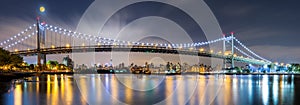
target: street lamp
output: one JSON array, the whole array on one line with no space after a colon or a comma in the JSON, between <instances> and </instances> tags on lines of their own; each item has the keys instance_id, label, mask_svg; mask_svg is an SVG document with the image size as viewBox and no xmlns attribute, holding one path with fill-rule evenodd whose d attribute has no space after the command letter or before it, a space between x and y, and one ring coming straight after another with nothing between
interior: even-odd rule
<instances>
[{"instance_id":1,"label":"street lamp","mask_svg":"<svg viewBox=\"0 0 300 105\"><path fill-rule=\"evenodd\" d=\"M192 47L188 49L191 51L193 51L193 47Z\"/></svg>"},{"instance_id":2,"label":"street lamp","mask_svg":"<svg viewBox=\"0 0 300 105\"><path fill-rule=\"evenodd\" d=\"M222 54L222 51L219 51L218 54Z\"/></svg>"},{"instance_id":3,"label":"street lamp","mask_svg":"<svg viewBox=\"0 0 300 105\"><path fill-rule=\"evenodd\" d=\"M237 54L233 54L234 57L237 57Z\"/></svg>"},{"instance_id":4,"label":"street lamp","mask_svg":"<svg viewBox=\"0 0 300 105\"><path fill-rule=\"evenodd\" d=\"M200 48L199 51L202 52L204 51L204 48Z\"/></svg>"},{"instance_id":5,"label":"street lamp","mask_svg":"<svg viewBox=\"0 0 300 105\"><path fill-rule=\"evenodd\" d=\"M70 46L70 44L66 44L66 47L69 48Z\"/></svg>"}]
</instances>

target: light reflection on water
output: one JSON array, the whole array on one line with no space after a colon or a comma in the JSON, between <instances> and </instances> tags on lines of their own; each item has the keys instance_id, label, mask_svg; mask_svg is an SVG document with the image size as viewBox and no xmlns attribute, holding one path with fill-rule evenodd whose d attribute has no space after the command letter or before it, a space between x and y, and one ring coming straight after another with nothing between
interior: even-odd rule
<instances>
[{"instance_id":1,"label":"light reflection on water","mask_svg":"<svg viewBox=\"0 0 300 105\"><path fill-rule=\"evenodd\" d=\"M201 75L197 76L193 75L164 76L130 75L117 75L119 76L108 74L92 74L88 75L45 75L38 77L27 78L32 82L25 82L20 84L16 84L13 90L8 93L2 95L1 100L2 104L13 105L29 104L30 105L40 104L45 105L62 105L106 104L104 105L113 104L159 104L176 105L189 104L193 105L198 104L207 104L228 105L237 104L235 105L248 104L296 104L297 88L299 88L300 76L272 75Z\"/></svg>"}]
</instances>

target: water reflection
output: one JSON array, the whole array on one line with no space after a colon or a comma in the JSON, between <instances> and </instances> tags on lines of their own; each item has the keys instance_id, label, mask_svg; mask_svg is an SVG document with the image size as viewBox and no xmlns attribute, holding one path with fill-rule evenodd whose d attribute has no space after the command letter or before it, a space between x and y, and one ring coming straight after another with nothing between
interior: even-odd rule
<instances>
[{"instance_id":1,"label":"water reflection","mask_svg":"<svg viewBox=\"0 0 300 105\"><path fill-rule=\"evenodd\" d=\"M3 94L2 101L3 99L2 104L11 105L21 105L25 104L30 105L35 105L39 104L44 105L58 105L62 104L67 105L72 105L87 104L85 100L82 99L76 85L74 82L73 76L63 75L57 76L59 75L43 75L45 76L36 77L32 77L28 78L29 81L21 83L22 84L15 84L15 85L14 89L10 92L5 94ZM74 96L73 94L74 93L78 96Z\"/></svg>"},{"instance_id":2,"label":"water reflection","mask_svg":"<svg viewBox=\"0 0 300 105\"><path fill-rule=\"evenodd\" d=\"M15 85L14 89L8 93L2 95L2 104L15 105L27 104L32 105L37 104L58 105L65 104L63 105L106 104L104 105L113 104L159 104L176 105L189 104L193 105L198 104L219 104L223 105L242 104L296 104L295 98L298 90L296 90L300 81L300 76L274 75L199 75L201 76L191 75L165 76L141 75L112 75L106 74L102 75L98 74L91 74L89 75L44 75L37 77L32 77L28 78L29 81Z\"/></svg>"}]
</instances>

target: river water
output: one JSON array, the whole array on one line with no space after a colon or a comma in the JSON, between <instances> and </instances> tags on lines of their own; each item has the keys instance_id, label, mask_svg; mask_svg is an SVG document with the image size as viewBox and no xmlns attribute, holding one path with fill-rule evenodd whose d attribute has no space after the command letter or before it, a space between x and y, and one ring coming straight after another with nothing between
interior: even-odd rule
<instances>
[{"instance_id":1,"label":"river water","mask_svg":"<svg viewBox=\"0 0 300 105\"><path fill-rule=\"evenodd\" d=\"M142 75L120 74L116 75L112 74L89 74L81 75L77 74L71 75L62 75L44 75L36 77L30 77L24 82L14 84L13 88L6 93L1 95L1 103L7 105L59 105L94 105L127 104L146 105L154 104L181 105L185 104L192 105L204 104L225 105L249 105L254 104L258 105L267 104L282 104L286 105L295 104L300 104L297 102L300 92L300 76L294 75L176 75L172 76L156 75Z\"/></svg>"}]
</instances>

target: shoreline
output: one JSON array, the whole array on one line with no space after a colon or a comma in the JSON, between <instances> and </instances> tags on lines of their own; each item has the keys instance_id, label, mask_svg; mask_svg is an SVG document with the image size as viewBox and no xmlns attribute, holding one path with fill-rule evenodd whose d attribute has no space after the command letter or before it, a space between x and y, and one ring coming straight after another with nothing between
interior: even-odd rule
<instances>
[{"instance_id":1,"label":"shoreline","mask_svg":"<svg viewBox=\"0 0 300 105\"><path fill-rule=\"evenodd\" d=\"M134 74L136 73L126 72L107 72L99 73L89 72L85 73L75 72L66 72L62 71L64 72L18 72L4 73L0 73L0 82L8 82L15 79L20 79L26 77L37 76L45 74L71 74L69 75L76 74ZM300 75L300 73L223 73L205 72L186 72L182 73L157 73L143 74L146 75Z\"/></svg>"}]
</instances>

